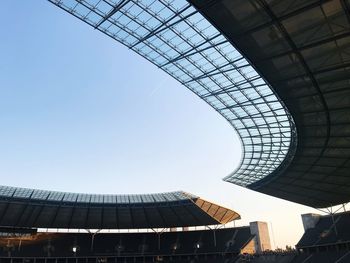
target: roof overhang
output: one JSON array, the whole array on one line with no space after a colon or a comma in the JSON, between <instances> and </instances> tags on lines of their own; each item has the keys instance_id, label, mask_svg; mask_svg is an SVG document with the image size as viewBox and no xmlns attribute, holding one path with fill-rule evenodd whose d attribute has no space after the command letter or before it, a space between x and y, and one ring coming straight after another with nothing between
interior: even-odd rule
<instances>
[{"instance_id":1,"label":"roof overhang","mask_svg":"<svg viewBox=\"0 0 350 263\"><path fill-rule=\"evenodd\" d=\"M232 44L244 54L272 87L286 105L294 120L297 132L297 140L296 149L287 165L282 165L267 177L248 185L248 188L270 195L313 207L328 207L350 201L350 75L350 6L348 0L314 1L306 1L222 0L218 1L200 0L190 0L202 13L210 21L229 39Z\"/></svg>"},{"instance_id":2,"label":"roof overhang","mask_svg":"<svg viewBox=\"0 0 350 263\"><path fill-rule=\"evenodd\" d=\"M137 195L105 195L72 193L0 186L0 227L37 228L86 229L134 229L157 228L185 227L224 224L240 218L239 214L231 210L210 202L191 194L179 191L177 192Z\"/></svg>"}]
</instances>

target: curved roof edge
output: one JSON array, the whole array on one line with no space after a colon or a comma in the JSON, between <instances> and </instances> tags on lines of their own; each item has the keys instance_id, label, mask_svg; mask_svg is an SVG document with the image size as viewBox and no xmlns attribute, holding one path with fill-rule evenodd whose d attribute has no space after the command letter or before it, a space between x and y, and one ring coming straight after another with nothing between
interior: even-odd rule
<instances>
[{"instance_id":1,"label":"curved roof edge","mask_svg":"<svg viewBox=\"0 0 350 263\"><path fill-rule=\"evenodd\" d=\"M138 204L161 203L176 202L187 201L198 198L197 196L181 191L146 194L94 194L78 193L55 191L34 189L8 186L0 186L0 198L23 199L33 201L56 202L71 203L108 205L109 204L131 204L133 205Z\"/></svg>"},{"instance_id":2,"label":"curved roof edge","mask_svg":"<svg viewBox=\"0 0 350 263\"><path fill-rule=\"evenodd\" d=\"M0 227L34 228L92 229L136 229L182 227L199 226L225 224L241 218L239 214L232 210L205 200L192 194L181 191L165 193L120 195L86 194L41 190L4 186L0 186Z\"/></svg>"},{"instance_id":3,"label":"curved roof edge","mask_svg":"<svg viewBox=\"0 0 350 263\"><path fill-rule=\"evenodd\" d=\"M239 135L242 143L243 155L240 165L232 176L227 179L241 186L247 186L266 177L280 166L290 152L290 147L295 145L293 134L297 131L292 130L293 120L286 107L281 101L275 92L254 67L232 44L224 35L220 32L191 4L187 0L169 1L116 1L112 3L107 1L79 0L49 0L50 2L127 47L143 57L173 77L205 101L226 119L235 129ZM212 6L216 1L211 1L205 7Z\"/></svg>"}]
</instances>

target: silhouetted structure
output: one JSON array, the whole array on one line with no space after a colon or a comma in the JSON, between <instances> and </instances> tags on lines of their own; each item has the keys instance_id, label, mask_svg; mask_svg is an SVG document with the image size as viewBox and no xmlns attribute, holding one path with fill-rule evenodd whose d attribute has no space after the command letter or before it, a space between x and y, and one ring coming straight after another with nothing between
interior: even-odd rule
<instances>
[{"instance_id":1,"label":"silhouetted structure","mask_svg":"<svg viewBox=\"0 0 350 263\"><path fill-rule=\"evenodd\" d=\"M208 230L153 233L99 233L95 234L83 233L39 233L21 237L16 236L12 237L4 237L0 239L0 254L1 262L36 262L40 261L59 262L100 262L153 262L157 261L192 262L222 262L237 259L240 254L249 253L254 253L256 248L260 242L264 232L259 235L253 234L254 231L252 227L239 227L235 228L229 228Z\"/></svg>"}]
</instances>

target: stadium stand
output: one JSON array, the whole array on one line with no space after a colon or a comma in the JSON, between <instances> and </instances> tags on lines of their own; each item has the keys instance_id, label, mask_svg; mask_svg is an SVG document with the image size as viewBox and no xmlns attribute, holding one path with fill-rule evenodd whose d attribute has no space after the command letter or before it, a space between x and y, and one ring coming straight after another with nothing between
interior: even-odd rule
<instances>
[{"instance_id":1,"label":"stadium stand","mask_svg":"<svg viewBox=\"0 0 350 263\"><path fill-rule=\"evenodd\" d=\"M350 212L341 212L343 213L332 214L324 216L313 214L306 214L302 216L305 232L296 247L300 254L293 262L308 262L312 263L317 262L323 263L324 262L350 262ZM305 261L302 261L303 257Z\"/></svg>"},{"instance_id":2,"label":"stadium stand","mask_svg":"<svg viewBox=\"0 0 350 263\"><path fill-rule=\"evenodd\" d=\"M347 251L325 251L321 252L316 252L308 254L296 256L291 263L304 263L302 262L309 263L344 263L348 262L350 253Z\"/></svg>"},{"instance_id":3,"label":"stadium stand","mask_svg":"<svg viewBox=\"0 0 350 263\"><path fill-rule=\"evenodd\" d=\"M166 259L172 262L214 262L227 262L230 260L237 259L240 253L244 253L245 249L256 242L256 236L251 233L251 227L246 227L228 228L208 230L167 232L157 233L99 233L95 234L83 233L37 233L30 236L16 237L8 237L0 239L0 254L1 262L8 262L7 259L13 259L13 262L33 262L34 259L49 259L53 261L73 258L81 261L97 259L100 263L105 261L112 262L119 259L119 262L147 262L162 261Z\"/></svg>"},{"instance_id":4,"label":"stadium stand","mask_svg":"<svg viewBox=\"0 0 350 263\"><path fill-rule=\"evenodd\" d=\"M244 255L240 255L238 259L235 261L238 263L250 262L251 263L291 263L291 261L295 259L296 255L295 253L279 253L271 252L273 253L262 254Z\"/></svg>"}]
</instances>

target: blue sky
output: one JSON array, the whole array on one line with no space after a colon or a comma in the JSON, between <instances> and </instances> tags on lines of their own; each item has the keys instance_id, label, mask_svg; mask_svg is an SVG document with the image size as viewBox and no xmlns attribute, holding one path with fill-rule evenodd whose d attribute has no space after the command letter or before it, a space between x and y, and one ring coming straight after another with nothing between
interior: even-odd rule
<instances>
[{"instance_id":1,"label":"blue sky","mask_svg":"<svg viewBox=\"0 0 350 263\"><path fill-rule=\"evenodd\" d=\"M0 11L0 124L0 174L1 184L54 190L99 193L144 193L182 190L190 192L238 211L243 219L237 224L242 225L255 220L267 221L272 224L276 245L296 244L303 231L299 214L315 210L251 191L222 181L239 163L241 151L239 140L234 131L224 119L191 92L160 70L133 52L44 0L36 1L3 0Z\"/></svg>"}]
</instances>

